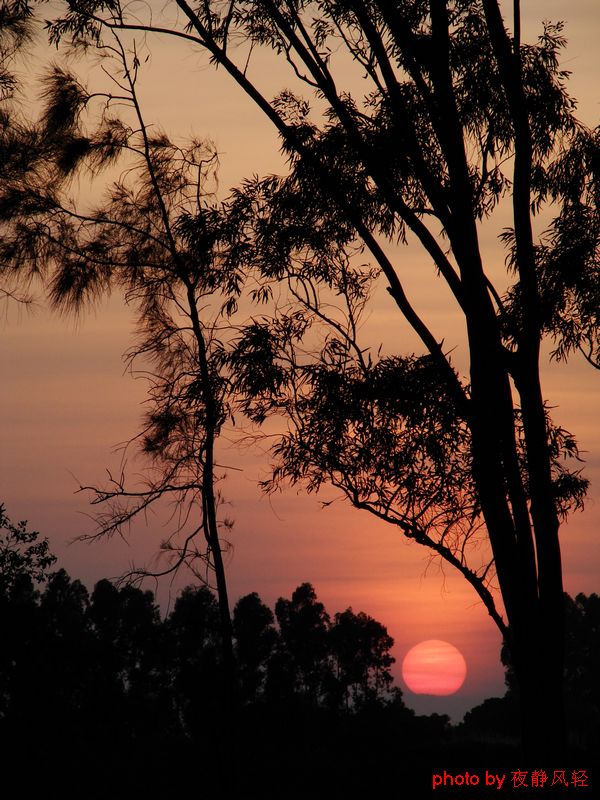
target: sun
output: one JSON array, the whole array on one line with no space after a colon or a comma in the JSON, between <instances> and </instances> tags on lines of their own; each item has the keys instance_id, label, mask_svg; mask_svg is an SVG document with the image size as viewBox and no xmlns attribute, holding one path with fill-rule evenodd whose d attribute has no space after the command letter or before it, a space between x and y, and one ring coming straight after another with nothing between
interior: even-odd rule
<instances>
[{"instance_id":1,"label":"sun","mask_svg":"<svg viewBox=\"0 0 600 800\"><path fill-rule=\"evenodd\" d=\"M427 640L416 645L409 650L402 663L402 677L409 690L416 694L423 694L444 696L453 694L459 690L463 684L467 673L467 668L465 660L459 650L450 643L440 640Z\"/></svg>"}]
</instances>

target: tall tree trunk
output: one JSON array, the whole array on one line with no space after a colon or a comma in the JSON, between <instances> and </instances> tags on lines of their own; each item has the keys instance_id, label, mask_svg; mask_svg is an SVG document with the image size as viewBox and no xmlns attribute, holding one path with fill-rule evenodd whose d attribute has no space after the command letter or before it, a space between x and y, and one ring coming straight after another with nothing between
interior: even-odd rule
<instances>
[{"instance_id":1,"label":"tall tree trunk","mask_svg":"<svg viewBox=\"0 0 600 800\"><path fill-rule=\"evenodd\" d=\"M564 626L563 621L563 599L558 538L558 522L551 492L536 497L536 514L532 497L530 517L521 476L515 474L517 454L514 438L514 414L508 375L499 365L487 362L472 370L473 416L472 422L474 471L496 564L499 583L508 619L510 634L509 646L519 689L524 749L529 756L554 755L563 751L565 740L564 702L562 688Z\"/></svg>"},{"instance_id":2,"label":"tall tree trunk","mask_svg":"<svg viewBox=\"0 0 600 800\"><path fill-rule=\"evenodd\" d=\"M233 630L228 596L227 585L217 518L217 505L214 486L214 445L218 422L217 403L214 394L214 387L211 378L204 336L198 311L194 287L190 282L186 280L188 305L198 352L198 365L204 389L204 398L206 422L202 479L203 515L205 537L211 553L215 575L220 616L224 675L224 703L228 708L232 707L236 693L236 675L233 642Z\"/></svg>"}]
</instances>

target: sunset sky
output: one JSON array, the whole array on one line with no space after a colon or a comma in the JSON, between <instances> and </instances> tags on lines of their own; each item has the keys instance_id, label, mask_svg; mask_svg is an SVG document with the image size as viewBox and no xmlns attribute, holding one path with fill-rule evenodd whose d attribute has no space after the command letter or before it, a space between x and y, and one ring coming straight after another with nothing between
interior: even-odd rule
<instances>
[{"instance_id":1,"label":"sunset sky","mask_svg":"<svg viewBox=\"0 0 600 800\"><path fill-rule=\"evenodd\" d=\"M69 545L75 536L93 531L87 497L76 493L79 484L103 483L106 468L118 469L121 456L116 447L137 433L146 385L125 372L121 354L131 345L134 317L116 295L76 321L50 314L41 295L31 312L12 306L2 309L0 344L0 497L13 521L23 518L49 538L62 566L91 587L99 578L121 575L132 564L149 563L167 532L159 520L150 518L147 530L136 526L129 541ZM466 709L486 697L503 693L503 672L499 661L500 635L465 580L428 559L427 550L405 543L393 529L341 503L320 507L337 495L328 488L316 497L293 488L270 497L261 496L255 482L266 476L270 460L265 447L243 452L229 446L221 449L219 462L234 467L220 486L235 522L227 564L232 599L254 590L271 606L280 595L288 597L300 582L310 581L331 614L349 607L366 612L385 624L395 640L395 673L401 686L400 668L404 655L421 640L446 640L458 648L467 662L467 678L457 696L423 698L406 691L406 702L419 711L449 713L458 719ZM275 133L251 102L220 72L216 74L201 55L181 42L149 40L150 59L141 77L145 116L179 138L212 138L220 154L220 196L246 176L284 170ZM585 513L574 515L562 533L566 590L571 593L600 591L600 551L596 537L600 522L600 475L599 374L578 357L569 363L544 367L544 390L557 422L577 436L592 485ZM597 0L549 1L524 2L524 38L540 32L540 19L565 19L569 45L563 57L563 67L572 71L571 92L579 101L579 117L588 124L597 125L600 11ZM448 350L455 346L454 362L464 375L466 364L462 332L430 265L418 249L393 249L393 257L402 261L403 276L420 310ZM363 334L376 351L381 342L387 352L411 353L417 345L384 291L377 294ZM270 96L286 86L287 75L273 68L272 58L258 55L252 68ZM21 75L33 81L56 52L39 42ZM495 238L502 221L481 232L487 262L503 267L504 255ZM169 584L158 586L158 596L165 609L169 602ZM191 581L191 575L179 575L170 592ZM86 63L80 60L73 66L85 78Z\"/></svg>"}]
</instances>

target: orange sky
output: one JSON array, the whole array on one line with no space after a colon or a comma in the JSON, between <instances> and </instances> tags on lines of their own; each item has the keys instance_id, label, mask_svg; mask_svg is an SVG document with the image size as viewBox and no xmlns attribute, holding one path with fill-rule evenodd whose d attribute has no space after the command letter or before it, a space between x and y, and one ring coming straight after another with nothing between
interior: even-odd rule
<instances>
[{"instance_id":1,"label":"orange sky","mask_svg":"<svg viewBox=\"0 0 600 800\"><path fill-rule=\"evenodd\" d=\"M114 446L136 433L145 387L123 372L122 353L129 346L133 320L115 297L76 324L50 315L41 302L32 315L10 307L0 320L0 496L13 520L24 518L49 537L65 568L90 586L101 577L118 575L131 564L149 560L165 533L158 520L152 521L148 531L135 530L129 544L66 545L76 535L90 530L85 497L73 494L80 482L102 482L105 468L119 465ZM503 693L499 655L500 639L493 624L463 579L428 563L425 551L402 542L392 529L337 502L323 511L319 502L335 495L326 489L319 498L291 490L267 499L256 490L256 477L264 476L268 461L260 451L241 455L231 451L221 456L244 471L231 473L222 486L235 524L231 537L235 549L227 564L233 599L254 589L271 605L279 595L289 596L299 582L311 581L331 614L350 605L381 620L396 640L397 676L404 654L421 639L445 639L460 649L468 664L467 680L457 697L418 700L407 693L407 701L419 710L458 714L487 695ZM226 78L203 64L201 58L179 43L154 42L143 85L143 98L147 116L183 138L193 135L213 138L221 155L221 184L224 193L245 175L282 170L276 137L261 115ZM586 513L575 515L563 534L566 587L570 593L599 591L600 550L594 540L600 521L600 430L597 420L599 374L576 358L570 365L554 365L543 374L547 399L557 408L556 421L578 435L593 485ZM597 118L598 32L600 17L596 0L577 0L567 3L538 1L525 3L525 32L531 29L530 20L566 18L570 44L563 64L574 72L571 91L580 100L580 117L592 125ZM418 250L393 253L403 260L403 275L436 334L456 346L455 363L465 370L461 333L441 291L431 285L433 271ZM396 352L410 352L415 343L383 293L377 296L365 333L370 340ZM272 94L284 87L270 60L258 58L253 69ZM484 249L489 260L502 265L504 257L492 232L484 232ZM50 50L42 44L28 64L30 75L39 71ZM168 603L168 586L158 592L163 603Z\"/></svg>"}]
</instances>

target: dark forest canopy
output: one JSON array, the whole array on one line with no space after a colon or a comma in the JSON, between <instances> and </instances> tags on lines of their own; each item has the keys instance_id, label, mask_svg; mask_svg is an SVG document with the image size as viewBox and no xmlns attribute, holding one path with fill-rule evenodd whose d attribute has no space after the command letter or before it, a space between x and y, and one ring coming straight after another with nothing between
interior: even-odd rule
<instances>
[{"instance_id":1,"label":"dark forest canopy","mask_svg":"<svg viewBox=\"0 0 600 800\"><path fill-rule=\"evenodd\" d=\"M170 691L173 702L177 705L177 686L186 684L186 692L218 701L224 652L218 606L214 593L205 585L186 587L176 598L173 609L162 620L152 592L129 585L116 586L108 580L99 581L90 595L81 582L70 578L64 569L51 571L56 558L49 553L48 542L29 530L25 522L13 525L3 511L0 520L0 592L4 630L4 666L8 698L17 699L10 687L22 684L25 665L15 656L20 650L32 667L73 656L68 680L95 681L90 671L99 671L104 681L112 669L113 690L124 697L139 692ZM383 625L361 611L356 613L350 608L331 617L320 602L310 582L299 585L290 599L278 598L274 615L255 592L238 599L232 615L241 704L265 701L297 702L310 706L350 711L399 699L398 690L393 688L390 669L395 659L389 654L394 642ZM44 691L62 693L48 681ZM97 659L109 659L102 667ZM46 657L35 652L39 646Z\"/></svg>"},{"instance_id":2,"label":"dark forest canopy","mask_svg":"<svg viewBox=\"0 0 600 800\"><path fill-rule=\"evenodd\" d=\"M121 793L183 789L191 777L171 764L190 758L203 775L203 787L244 793L243 797L298 797L310 789L314 797L360 796L361 791L391 790L399 778L377 766L391 758L421 799L428 796L432 769L450 763L491 766L485 744L494 744L494 760L519 758L515 677L507 671L507 697L491 699L467 713L464 723L453 730L446 716L417 717L405 707L400 690L392 686L390 647L394 644L383 625L362 612L345 611L330 617L310 583L300 584L289 599L279 598L273 613L254 592L239 599L232 613L239 697L233 716L223 708L223 652L218 602L206 586L189 586L179 593L171 611L162 618L151 591L101 580L91 592L61 569L55 570L45 542L23 522L15 526L3 513L0 537L0 686L0 738L6 775L18 775L22 793L42 789L45 796L74 797L83 781L87 798L102 797L118 788ZM567 613L566 671L572 754L587 769L600 742L600 698L597 679L600 648L599 596L565 597ZM24 767L35 752L35 770Z\"/></svg>"}]
</instances>

